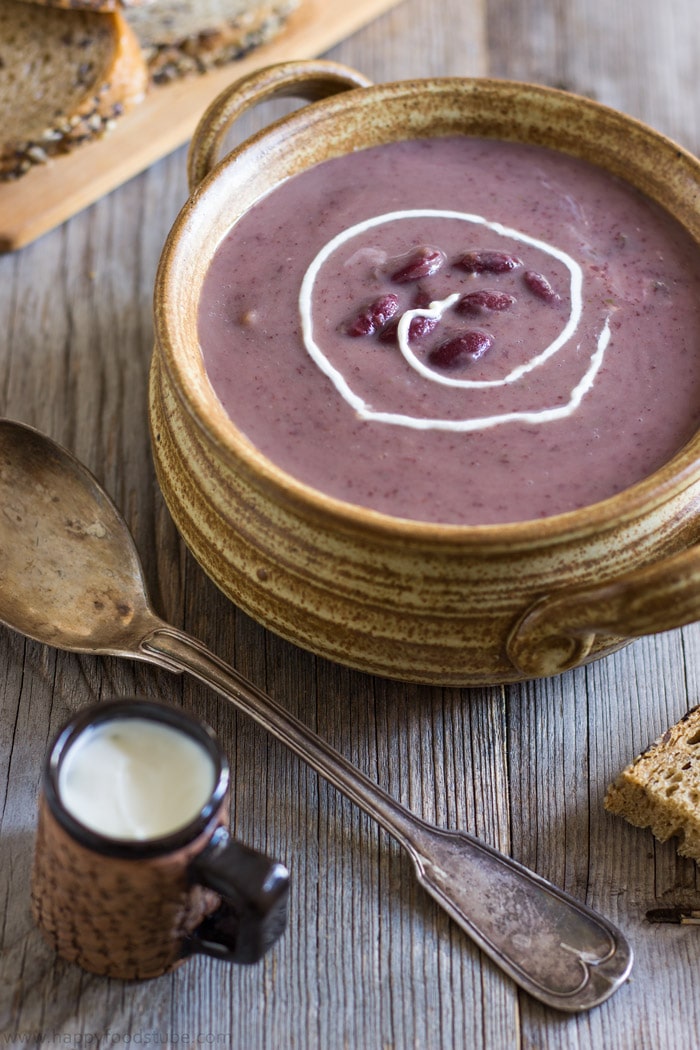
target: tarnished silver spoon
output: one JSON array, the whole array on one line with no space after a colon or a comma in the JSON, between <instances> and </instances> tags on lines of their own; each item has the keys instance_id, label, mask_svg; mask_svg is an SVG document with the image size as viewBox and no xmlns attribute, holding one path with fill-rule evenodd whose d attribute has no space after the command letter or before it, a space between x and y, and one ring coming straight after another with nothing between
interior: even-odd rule
<instances>
[{"instance_id":1,"label":"tarnished silver spoon","mask_svg":"<svg viewBox=\"0 0 700 1050\"><path fill-rule=\"evenodd\" d=\"M188 635L162 621L151 608L136 547L121 515L93 476L70 453L31 427L8 420L0 420L0 621L33 639L65 650L140 659L174 671L186 671L243 710L375 820L406 849L413 860L419 882L492 959L521 987L545 1004L566 1011L584 1010L605 1001L629 975L633 955L623 935L608 921L534 873L466 833L439 829L410 813L292 715Z\"/></svg>"}]
</instances>

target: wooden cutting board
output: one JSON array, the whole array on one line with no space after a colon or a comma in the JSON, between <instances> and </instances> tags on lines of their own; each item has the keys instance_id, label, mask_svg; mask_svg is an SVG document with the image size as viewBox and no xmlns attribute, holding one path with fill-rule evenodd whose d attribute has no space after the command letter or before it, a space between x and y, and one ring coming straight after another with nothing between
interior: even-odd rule
<instances>
[{"instance_id":1,"label":"wooden cutting board","mask_svg":"<svg viewBox=\"0 0 700 1050\"><path fill-rule=\"evenodd\" d=\"M237 77L274 62L315 57L397 4L398 0L302 0L300 7L291 17L280 35L242 59L209 73L152 89L148 97L133 111L123 117L108 135L46 165L38 166L14 182L0 183L0 252L14 251L61 223L189 140L199 119L210 102Z\"/></svg>"}]
</instances>

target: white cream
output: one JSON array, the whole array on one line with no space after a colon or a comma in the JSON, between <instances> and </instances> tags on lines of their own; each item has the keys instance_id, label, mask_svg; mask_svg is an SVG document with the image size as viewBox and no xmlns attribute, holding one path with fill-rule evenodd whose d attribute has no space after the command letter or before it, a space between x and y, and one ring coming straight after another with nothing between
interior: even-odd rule
<instances>
[{"instance_id":1,"label":"white cream","mask_svg":"<svg viewBox=\"0 0 700 1050\"><path fill-rule=\"evenodd\" d=\"M58 787L60 799L68 812L82 824L110 838L125 840L146 840L167 835L190 823L199 813L210 797L215 785L216 772L214 762L202 745L183 732L162 722L139 717L127 718L121 717L101 723L84 731L70 747L61 764Z\"/></svg>"},{"instance_id":2,"label":"white cream","mask_svg":"<svg viewBox=\"0 0 700 1050\"><path fill-rule=\"evenodd\" d=\"M556 258L567 267L570 277L569 301L570 311L566 324L554 340L528 361L498 379L484 380L457 379L427 367L412 351L408 339L411 320L419 316L439 318L461 297L457 292L424 308L404 311L399 321L397 334L400 350L407 363L424 378L436 384L466 389L488 388L516 384L526 375L552 358L575 337L581 319L583 274L580 265L564 251L524 233L472 214L438 209L395 211L364 220L336 235L319 251L304 275L298 299L304 343L308 353L325 375L330 379L341 396L363 419L422 430L435 429L463 432L485 429L510 422L545 423L570 416L590 389L601 366L610 338L609 318L605 320L585 373L570 393L568 401L553 408L535 407L529 410L465 419L432 419L376 410L352 390L345 377L328 359L314 337L312 307L315 284L324 262L347 241L377 226L415 217L453 219L485 227L497 234L534 247Z\"/></svg>"}]
</instances>

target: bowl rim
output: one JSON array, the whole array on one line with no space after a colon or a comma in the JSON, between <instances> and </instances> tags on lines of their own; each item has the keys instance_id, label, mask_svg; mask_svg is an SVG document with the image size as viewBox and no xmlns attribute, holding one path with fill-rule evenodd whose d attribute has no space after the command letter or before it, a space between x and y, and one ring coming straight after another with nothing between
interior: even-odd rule
<instances>
[{"instance_id":1,"label":"bowl rim","mask_svg":"<svg viewBox=\"0 0 700 1050\"><path fill-rule=\"evenodd\" d=\"M206 375L199 346L186 346L170 321L166 302L177 286L176 269L189 249L208 199L220 194L228 173L235 165L248 163L266 148L294 136L341 117L349 108L411 98L420 93L457 91L467 97L494 97L526 107L536 98L552 108L571 105L597 123L602 119L653 153L659 172L661 157L678 167L690 194L693 185L700 194L700 160L669 137L635 117L590 98L547 85L490 77L448 77L401 80L374 84L310 103L264 127L226 154L191 193L171 227L159 261L154 288L155 357L166 370L182 405L208 444L225 460L235 460L258 488L274 489L278 499L286 506L347 531L369 531L409 543L469 544L482 548L537 546L597 533L643 517L680 494L700 478L700 430L656 471L608 498L569 511L540 518L493 524L456 524L431 522L394 516L333 497L295 478L258 450L226 413ZM193 389L185 367L188 356L191 364L198 360L203 381L201 390ZM645 194L668 213L667 202ZM700 212L697 232L688 231L700 244ZM635 182L620 176L634 188Z\"/></svg>"}]
</instances>

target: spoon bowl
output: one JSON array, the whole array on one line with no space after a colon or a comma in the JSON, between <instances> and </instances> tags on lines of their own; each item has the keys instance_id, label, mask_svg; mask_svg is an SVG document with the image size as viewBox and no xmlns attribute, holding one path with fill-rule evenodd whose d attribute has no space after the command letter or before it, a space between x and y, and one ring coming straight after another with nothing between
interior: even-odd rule
<instances>
[{"instance_id":1,"label":"spoon bowl","mask_svg":"<svg viewBox=\"0 0 700 1050\"><path fill-rule=\"evenodd\" d=\"M32 429L9 420L0 420L0 490L2 494L2 549L0 557L0 620L34 640L75 652L132 655L140 639L158 622L147 598L144 578L136 548L120 513L105 492L74 456Z\"/></svg>"}]
</instances>

